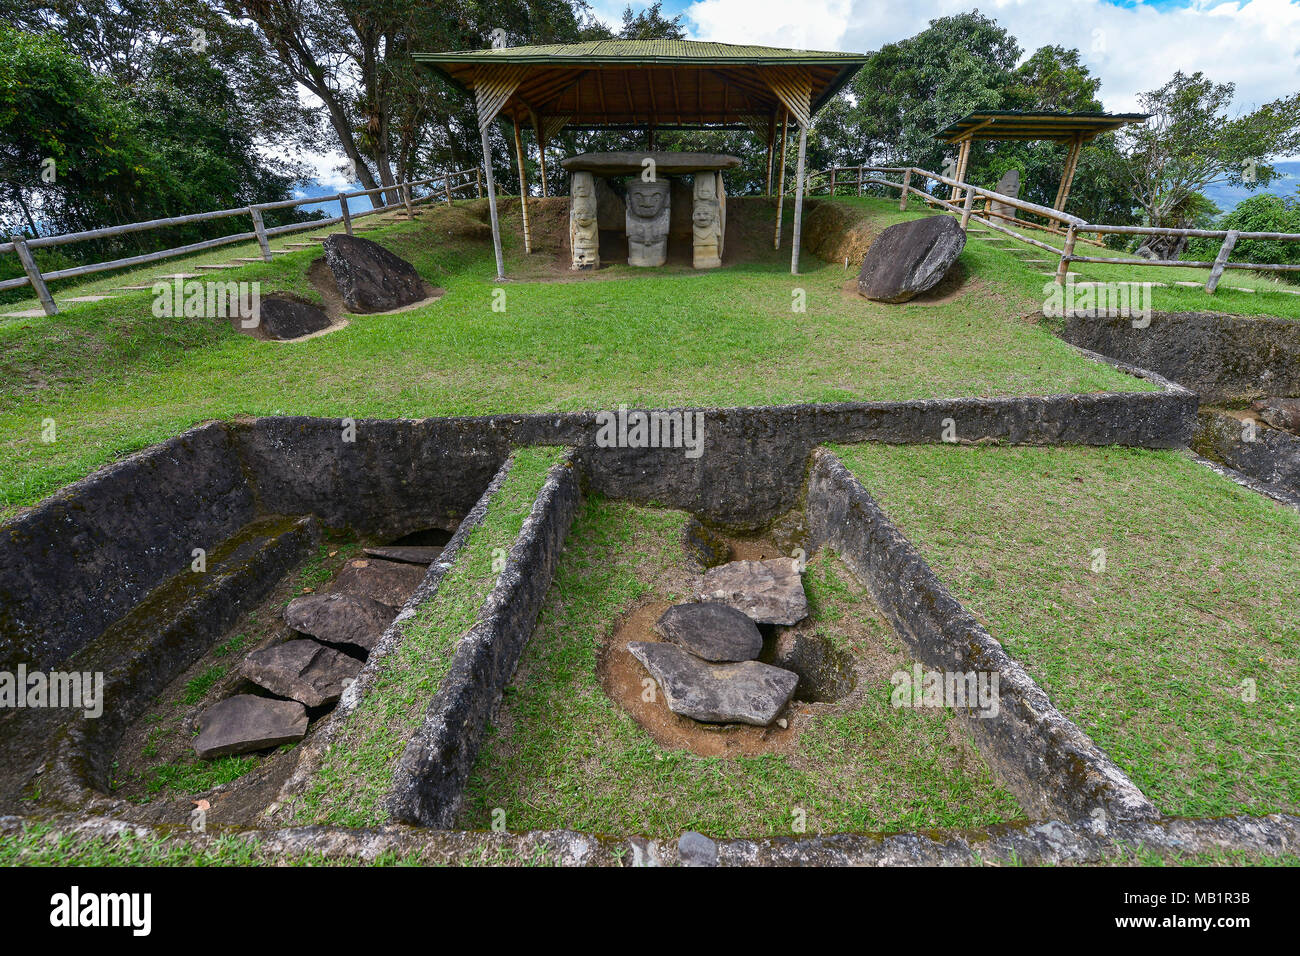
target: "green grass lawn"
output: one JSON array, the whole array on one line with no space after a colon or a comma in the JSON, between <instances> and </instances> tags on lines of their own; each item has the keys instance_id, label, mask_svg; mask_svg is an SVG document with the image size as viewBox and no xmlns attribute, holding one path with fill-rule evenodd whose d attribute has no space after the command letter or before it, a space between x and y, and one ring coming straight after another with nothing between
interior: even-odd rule
<instances>
[{"instance_id":1,"label":"green grass lawn","mask_svg":"<svg viewBox=\"0 0 1300 956\"><path fill-rule=\"evenodd\" d=\"M961 295L943 304L893 306L867 302L844 291L845 269L804 254L804 275L789 276L787 252L759 251L754 261L704 273L681 268L664 277L618 265L578 281L556 264L560 246L522 256L514 212L504 218L509 274L528 277L503 284L505 311L495 311L490 242L483 239L478 204L433 208L417 223L391 224L369 234L416 264L447 295L428 306L393 316L352 316L349 327L302 343L253 341L218 320L153 317L149 291L74 307L54 318L8 320L0 325L0 518L125 454L161 441L200 421L247 415L302 414L345 417L402 417L612 408L620 404L710 406L1147 389L1151 386L1085 359L1025 316L1042 305L1029 271L1001 250L972 241L961 260L973 280ZM263 295L283 288L312 298L305 271L320 251L309 249L215 277L261 282ZM901 218L891 203L853 199L882 227ZM137 279L186 266L174 263L135 274ZM797 289L806 293L806 312L792 312ZM55 442L42 441L47 419L55 424ZM756 211L753 223L767 222L766 210Z\"/></svg>"},{"instance_id":2,"label":"green grass lawn","mask_svg":"<svg viewBox=\"0 0 1300 956\"><path fill-rule=\"evenodd\" d=\"M517 450L505 482L493 495L483 521L471 531L432 600L426 601L405 625L403 641L381 660L376 677L357 707L346 716L295 814L299 823L330 823L347 826L373 826L387 821L381 801L391 789L392 775L410 737L421 727L425 713L452 661L458 639L472 627L503 566L497 561L513 544L551 468L561 457L562 449L539 447Z\"/></svg>"},{"instance_id":3,"label":"green grass lawn","mask_svg":"<svg viewBox=\"0 0 1300 956\"><path fill-rule=\"evenodd\" d=\"M679 747L662 746L603 688L597 660L621 616L653 599L683 600L685 514L589 497L577 518L536 628L471 777L458 826L485 830L499 808L509 831L568 828L588 832L670 837L690 828L718 837L791 835L802 810L807 833L977 826L1024 816L1012 797L1001 787L950 711L891 708L889 673L912 666L900 642L838 559L824 553L810 561L805 581L816 626L857 654L872 654L881 666L860 695L836 703L803 704L790 729L799 735L789 752L708 758Z\"/></svg>"},{"instance_id":4,"label":"green grass lawn","mask_svg":"<svg viewBox=\"0 0 1300 956\"><path fill-rule=\"evenodd\" d=\"M1164 812L1185 816L1300 810L1300 650L1299 515L1219 476L1179 453L1113 448L1019 448L859 445L835 449L956 594L1038 681L1054 703L1081 726Z\"/></svg>"}]
</instances>

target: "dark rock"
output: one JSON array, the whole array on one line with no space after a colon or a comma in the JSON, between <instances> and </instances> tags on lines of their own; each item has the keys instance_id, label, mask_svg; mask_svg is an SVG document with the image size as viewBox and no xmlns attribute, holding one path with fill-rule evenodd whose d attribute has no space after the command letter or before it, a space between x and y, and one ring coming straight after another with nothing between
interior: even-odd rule
<instances>
[{"instance_id":1,"label":"dark rock","mask_svg":"<svg viewBox=\"0 0 1300 956\"><path fill-rule=\"evenodd\" d=\"M356 558L347 562L334 580L333 593L344 593L364 596L394 609L400 609L423 580L427 572L425 568L412 564L368 558Z\"/></svg>"},{"instance_id":2,"label":"dark rock","mask_svg":"<svg viewBox=\"0 0 1300 956\"><path fill-rule=\"evenodd\" d=\"M258 326L268 338L279 340L293 339L328 328L331 323L329 317L320 309L313 305L285 298L270 297L259 300Z\"/></svg>"},{"instance_id":3,"label":"dark rock","mask_svg":"<svg viewBox=\"0 0 1300 956\"><path fill-rule=\"evenodd\" d=\"M964 249L966 237L957 221L947 216L935 216L893 225L884 230L872 244L863 260L858 279L858 291L867 298L892 303L903 302L936 286Z\"/></svg>"},{"instance_id":4,"label":"dark rock","mask_svg":"<svg viewBox=\"0 0 1300 956\"><path fill-rule=\"evenodd\" d=\"M632 642L627 649L644 664L663 693L669 709L678 714L706 723L744 723L759 726L770 725L788 702L798 682L797 674L754 661L731 663L708 663L674 645L665 643Z\"/></svg>"},{"instance_id":5,"label":"dark rock","mask_svg":"<svg viewBox=\"0 0 1300 956\"><path fill-rule=\"evenodd\" d=\"M701 600L711 602L719 602L741 611L758 623L793 625L808 615L808 607L801 576L792 558L778 558L762 561L735 561L705 571Z\"/></svg>"},{"instance_id":6,"label":"dark rock","mask_svg":"<svg viewBox=\"0 0 1300 956\"><path fill-rule=\"evenodd\" d=\"M196 754L205 759L266 749L299 741L305 736L308 725L306 710L298 701L275 700L246 694L241 694L219 702L206 709L199 717L200 733L195 742Z\"/></svg>"},{"instance_id":7,"label":"dark rock","mask_svg":"<svg viewBox=\"0 0 1300 956\"><path fill-rule=\"evenodd\" d=\"M366 555L386 560L429 566L440 556L444 549L440 546L418 546L394 545L393 546L371 547L363 549Z\"/></svg>"},{"instance_id":8,"label":"dark rock","mask_svg":"<svg viewBox=\"0 0 1300 956\"><path fill-rule=\"evenodd\" d=\"M351 311L363 313L388 311L420 301L428 295L424 280L410 263L371 240L344 234L330 234L323 242L324 254L344 302Z\"/></svg>"},{"instance_id":9,"label":"dark rock","mask_svg":"<svg viewBox=\"0 0 1300 956\"><path fill-rule=\"evenodd\" d=\"M296 598L286 607L284 614L286 623L294 630L328 643L356 646L368 652L373 649L395 615L393 608L363 595L347 593L310 594Z\"/></svg>"},{"instance_id":10,"label":"dark rock","mask_svg":"<svg viewBox=\"0 0 1300 956\"><path fill-rule=\"evenodd\" d=\"M331 704L339 699L347 683L355 678L362 665L357 659L312 640L297 639L251 653L241 664L241 674L272 693L298 701L310 708Z\"/></svg>"},{"instance_id":11,"label":"dark rock","mask_svg":"<svg viewBox=\"0 0 1300 956\"><path fill-rule=\"evenodd\" d=\"M686 831L679 839L678 845L679 861L682 866L705 867L713 867L718 865L718 847L716 842L704 835L693 831Z\"/></svg>"},{"instance_id":12,"label":"dark rock","mask_svg":"<svg viewBox=\"0 0 1300 956\"><path fill-rule=\"evenodd\" d=\"M743 612L721 603L679 604L668 609L657 621L656 628L667 640L708 661L726 662L754 660L762 650L763 639L756 625Z\"/></svg>"},{"instance_id":13,"label":"dark rock","mask_svg":"<svg viewBox=\"0 0 1300 956\"><path fill-rule=\"evenodd\" d=\"M1252 407L1259 413L1259 417L1267 424L1275 428L1300 435L1300 398L1288 398L1272 397L1253 402Z\"/></svg>"},{"instance_id":14,"label":"dark rock","mask_svg":"<svg viewBox=\"0 0 1300 956\"><path fill-rule=\"evenodd\" d=\"M727 541L720 535L710 529L696 518L692 516L688 520L683 532L683 547L701 571L725 562L729 559L731 550Z\"/></svg>"}]
</instances>

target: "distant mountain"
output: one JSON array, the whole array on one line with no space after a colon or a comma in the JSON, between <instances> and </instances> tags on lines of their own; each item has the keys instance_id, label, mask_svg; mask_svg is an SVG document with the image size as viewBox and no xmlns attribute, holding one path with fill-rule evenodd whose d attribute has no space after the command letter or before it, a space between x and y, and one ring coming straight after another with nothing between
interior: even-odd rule
<instances>
[{"instance_id":1,"label":"distant mountain","mask_svg":"<svg viewBox=\"0 0 1300 956\"><path fill-rule=\"evenodd\" d=\"M1270 193L1282 196L1295 196L1300 185L1300 161L1293 160L1276 163L1275 167L1282 173L1267 186L1252 190L1241 187L1224 184L1215 184L1202 191L1223 212L1231 211L1242 200L1261 193Z\"/></svg>"}]
</instances>

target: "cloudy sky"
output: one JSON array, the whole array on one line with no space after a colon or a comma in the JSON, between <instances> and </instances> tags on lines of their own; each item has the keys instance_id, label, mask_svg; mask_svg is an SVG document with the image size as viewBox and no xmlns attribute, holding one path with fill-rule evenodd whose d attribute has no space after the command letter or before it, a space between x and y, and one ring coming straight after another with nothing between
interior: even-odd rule
<instances>
[{"instance_id":1,"label":"cloudy sky","mask_svg":"<svg viewBox=\"0 0 1300 956\"><path fill-rule=\"evenodd\" d=\"M1102 79L1101 97L1108 111L1136 111L1137 94L1165 83L1175 70L1201 70L1217 82L1235 82L1239 108L1257 105L1300 89L1300 3L1295 0L1244 0L1232 3L1208 0L918 0L665 0L664 11L683 14L691 39L861 52L869 52L924 30L930 20L977 7L1013 33L1027 54L1046 44L1079 48L1090 70ZM596 14L615 24L627 0L589 0Z\"/></svg>"},{"instance_id":2,"label":"cloudy sky","mask_svg":"<svg viewBox=\"0 0 1300 956\"><path fill-rule=\"evenodd\" d=\"M664 0L664 10L671 15L682 14L691 39L867 53L924 30L930 20L978 7L1015 35L1027 55L1047 43L1079 48L1089 69L1102 80L1100 95L1106 108L1114 113L1138 110L1137 94L1161 85L1177 70L1200 70L1215 81L1236 83L1235 110L1244 111L1300 89L1300 0L1064 0L744 0ZM338 168L342 155L315 158L320 178L334 189L346 187ZM596 16L617 26L628 0L588 0ZM645 0L631 0L634 10L649 6Z\"/></svg>"}]
</instances>

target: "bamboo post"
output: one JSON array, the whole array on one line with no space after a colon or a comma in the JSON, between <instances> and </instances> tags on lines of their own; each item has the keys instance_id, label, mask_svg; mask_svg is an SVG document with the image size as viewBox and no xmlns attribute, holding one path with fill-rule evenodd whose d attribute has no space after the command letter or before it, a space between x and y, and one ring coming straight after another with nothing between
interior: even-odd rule
<instances>
[{"instance_id":1,"label":"bamboo post","mask_svg":"<svg viewBox=\"0 0 1300 956\"><path fill-rule=\"evenodd\" d=\"M520 196L525 255L531 253L531 239L528 209L528 192L525 163L519 121L512 121L514 140L520 184Z\"/></svg>"},{"instance_id":2,"label":"bamboo post","mask_svg":"<svg viewBox=\"0 0 1300 956\"><path fill-rule=\"evenodd\" d=\"M269 244L268 238L260 209L255 206L250 206L249 210L254 224L254 228L264 261L270 262L273 258Z\"/></svg>"},{"instance_id":3,"label":"bamboo post","mask_svg":"<svg viewBox=\"0 0 1300 956\"><path fill-rule=\"evenodd\" d=\"M545 144L539 140L538 144L539 154L539 161L542 197L545 198L549 196L548 187L548 175L545 154Z\"/></svg>"},{"instance_id":4,"label":"bamboo post","mask_svg":"<svg viewBox=\"0 0 1300 956\"><path fill-rule=\"evenodd\" d=\"M1075 245L1077 233L1075 224L1071 223L1068 227L1060 260L1054 281L1056 285L1064 285L1069 264L1072 257Z\"/></svg>"},{"instance_id":5,"label":"bamboo post","mask_svg":"<svg viewBox=\"0 0 1300 956\"><path fill-rule=\"evenodd\" d=\"M31 252L21 234L15 232L10 238L30 283L33 288L42 307L47 316L58 315L58 309L49 291Z\"/></svg>"},{"instance_id":6,"label":"bamboo post","mask_svg":"<svg viewBox=\"0 0 1300 956\"><path fill-rule=\"evenodd\" d=\"M775 145L776 123L775 113L773 112L768 125L768 134L765 194L769 196L772 194L772 184L774 168L774 155Z\"/></svg>"},{"instance_id":7,"label":"bamboo post","mask_svg":"<svg viewBox=\"0 0 1300 956\"><path fill-rule=\"evenodd\" d=\"M968 228L968 224L971 216L975 194L973 190L967 189L965 193L960 224L962 231L966 232Z\"/></svg>"},{"instance_id":8,"label":"bamboo post","mask_svg":"<svg viewBox=\"0 0 1300 956\"><path fill-rule=\"evenodd\" d=\"M786 164L788 116L788 111L784 111L782 117L780 170L778 180L778 198L776 224L774 243L774 249L779 250L780 245L783 210Z\"/></svg>"},{"instance_id":9,"label":"bamboo post","mask_svg":"<svg viewBox=\"0 0 1300 956\"><path fill-rule=\"evenodd\" d=\"M488 132L487 126L481 126L481 140L486 176L486 184L497 274L497 279L505 279L502 248L499 225L494 178L492 168Z\"/></svg>"},{"instance_id":10,"label":"bamboo post","mask_svg":"<svg viewBox=\"0 0 1300 956\"><path fill-rule=\"evenodd\" d=\"M1205 287L1205 293L1214 294L1239 235L1238 231L1230 230L1225 237L1216 258Z\"/></svg>"},{"instance_id":11,"label":"bamboo post","mask_svg":"<svg viewBox=\"0 0 1300 956\"><path fill-rule=\"evenodd\" d=\"M913 168L909 166L904 172L900 196L899 211L904 213L907 209L907 207Z\"/></svg>"},{"instance_id":12,"label":"bamboo post","mask_svg":"<svg viewBox=\"0 0 1300 956\"><path fill-rule=\"evenodd\" d=\"M347 235L353 235L353 228L346 194L338 193L338 200L340 204L341 212Z\"/></svg>"},{"instance_id":13,"label":"bamboo post","mask_svg":"<svg viewBox=\"0 0 1300 956\"><path fill-rule=\"evenodd\" d=\"M794 214L792 244L791 275L798 275L801 238L801 229L805 182L805 160L807 125L801 122L797 158L795 207Z\"/></svg>"}]
</instances>

